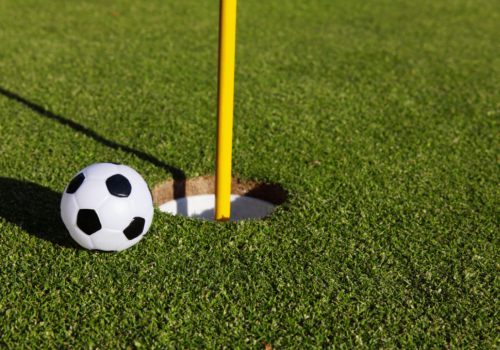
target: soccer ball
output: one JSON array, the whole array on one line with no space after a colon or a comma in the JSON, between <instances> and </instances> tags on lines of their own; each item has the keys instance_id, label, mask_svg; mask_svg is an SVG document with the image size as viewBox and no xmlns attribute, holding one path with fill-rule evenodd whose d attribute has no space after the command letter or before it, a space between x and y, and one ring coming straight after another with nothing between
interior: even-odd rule
<instances>
[{"instance_id":1,"label":"soccer ball","mask_svg":"<svg viewBox=\"0 0 500 350\"><path fill-rule=\"evenodd\" d=\"M148 230L152 222L154 211L151 193L146 183L138 172L125 165L113 163L99 163L88 166L77 174L66 187L61 200L61 217L72 237L78 244L87 249L105 251L122 251L136 244Z\"/></svg>"}]
</instances>

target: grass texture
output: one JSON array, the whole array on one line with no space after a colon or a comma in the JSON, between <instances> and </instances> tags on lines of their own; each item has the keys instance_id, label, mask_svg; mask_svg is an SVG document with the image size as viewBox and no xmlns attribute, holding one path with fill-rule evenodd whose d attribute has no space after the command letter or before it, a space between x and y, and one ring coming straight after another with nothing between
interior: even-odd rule
<instances>
[{"instance_id":1,"label":"grass texture","mask_svg":"<svg viewBox=\"0 0 500 350\"><path fill-rule=\"evenodd\" d=\"M121 253L106 254L76 249L59 217L59 201L65 185L81 169L93 163L109 161L124 163L142 173L151 188L166 180L214 174L218 27L218 1L171 0L117 1L3 0L0 4L0 347L21 349L247 348L496 348L500 347L500 35L500 3L486 0L395 0L239 1L238 8L233 175L243 179L279 183L288 193L288 201L267 219L230 224L214 223L167 215L157 210L151 230L139 244Z\"/></svg>"}]
</instances>

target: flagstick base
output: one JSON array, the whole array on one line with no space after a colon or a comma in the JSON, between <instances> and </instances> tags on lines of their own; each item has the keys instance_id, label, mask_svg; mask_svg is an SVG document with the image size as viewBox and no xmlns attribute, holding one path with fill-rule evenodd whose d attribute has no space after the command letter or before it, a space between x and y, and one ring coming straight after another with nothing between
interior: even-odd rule
<instances>
[{"instance_id":1,"label":"flagstick base","mask_svg":"<svg viewBox=\"0 0 500 350\"><path fill-rule=\"evenodd\" d=\"M172 200L159 206L159 210L175 215L180 215L195 219L202 219L214 221L215 203L215 194L207 194L205 195L190 196ZM265 217L271 214L275 207L275 205L259 199L246 196L234 195L230 195L231 207L231 216L229 221L232 222L243 220L256 219Z\"/></svg>"}]
</instances>

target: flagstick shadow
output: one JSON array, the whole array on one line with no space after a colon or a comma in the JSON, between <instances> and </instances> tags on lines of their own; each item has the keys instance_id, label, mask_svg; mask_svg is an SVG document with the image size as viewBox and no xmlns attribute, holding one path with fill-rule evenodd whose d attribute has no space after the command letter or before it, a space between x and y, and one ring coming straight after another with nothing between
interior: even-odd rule
<instances>
[{"instance_id":1,"label":"flagstick shadow","mask_svg":"<svg viewBox=\"0 0 500 350\"><path fill-rule=\"evenodd\" d=\"M177 196L181 197L185 196L185 187L183 192L182 185L181 185L186 178L185 173L178 168L169 165L152 156L141 151L135 150L127 146L119 144L113 141L108 140L89 129L69 119L59 116L36 104L27 100L12 92L6 90L0 87L0 94L21 103L41 115L45 117L59 122L60 124L69 126L76 131L84 134L98 142L110 148L117 150L121 150L127 153L132 154L142 160L150 163L159 168L163 169L172 175L174 181L179 183Z\"/></svg>"}]
</instances>

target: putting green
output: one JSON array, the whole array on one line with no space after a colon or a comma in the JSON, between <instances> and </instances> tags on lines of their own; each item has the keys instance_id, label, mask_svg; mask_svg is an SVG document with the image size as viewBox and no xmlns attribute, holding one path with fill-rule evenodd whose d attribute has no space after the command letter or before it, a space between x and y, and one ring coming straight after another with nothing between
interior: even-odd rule
<instances>
[{"instance_id":1,"label":"putting green","mask_svg":"<svg viewBox=\"0 0 500 350\"><path fill-rule=\"evenodd\" d=\"M485 0L311 1L238 1L232 177L247 181L277 184L288 194L287 202L277 207L275 214L265 220L237 223L205 222L156 212L150 231L136 246L115 255L79 250L66 233L58 212L62 191L73 175L90 164L108 161L126 164L142 174L151 189L170 180L177 182L215 175L218 32L219 5L218 1L119 1L2 0L0 8L0 344L6 348L334 348L385 348L498 347L500 340L499 217L500 199L500 45L498 33L500 3Z\"/></svg>"}]
</instances>

